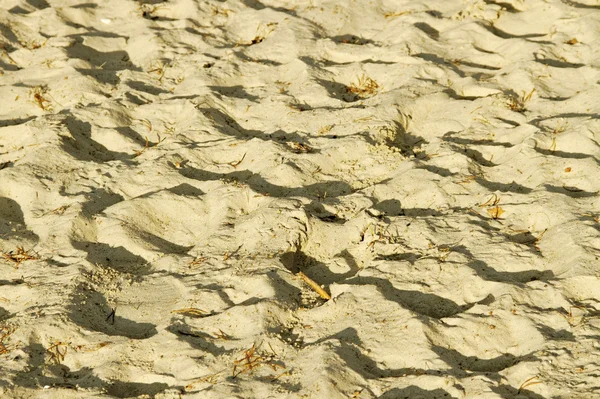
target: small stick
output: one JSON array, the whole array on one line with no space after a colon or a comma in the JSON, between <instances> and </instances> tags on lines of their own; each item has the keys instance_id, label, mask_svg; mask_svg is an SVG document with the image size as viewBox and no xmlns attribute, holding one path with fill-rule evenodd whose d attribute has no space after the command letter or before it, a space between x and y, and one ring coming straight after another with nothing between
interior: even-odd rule
<instances>
[{"instance_id":1,"label":"small stick","mask_svg":"<svg viewBox=\"0 0 600 399\"><path fill-rule=\"evenodd\" d=\"M326 300L330 300L331 296L320 286L313 280L311 279L302 272L298 272L296 275L299 277L311 287L314 291L318 293L320 297Z\"/></svg>"},{"instance_id":2,"label":"small stick","mask_svg":"<svg viewBox=\"0 0 600 399\"><path fill-rule=\"evenodd\" d=\"M109 322L108 321L110 320L113 325L115 324L116 308L112 308L110 313L107 317L105 321Z\"/></svg>"}]
</instances>

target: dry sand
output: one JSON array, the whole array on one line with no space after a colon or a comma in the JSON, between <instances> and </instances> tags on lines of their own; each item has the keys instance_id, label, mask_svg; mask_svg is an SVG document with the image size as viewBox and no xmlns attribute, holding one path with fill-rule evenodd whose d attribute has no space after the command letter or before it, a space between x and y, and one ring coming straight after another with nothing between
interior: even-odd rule
<instances>
[{"instance_id":1,"label":"dry sand","mask_svg":"<svg viewBox=\"0 0 600 399\"><path fill-rule=\"evenodd\" d=\"M438 1L210 0L133 1L129 0L1 0L0 23L0 397L6 398L600 398L600 203L600 3L596 0L442 0Z\"/></svg>"}]
</instances>

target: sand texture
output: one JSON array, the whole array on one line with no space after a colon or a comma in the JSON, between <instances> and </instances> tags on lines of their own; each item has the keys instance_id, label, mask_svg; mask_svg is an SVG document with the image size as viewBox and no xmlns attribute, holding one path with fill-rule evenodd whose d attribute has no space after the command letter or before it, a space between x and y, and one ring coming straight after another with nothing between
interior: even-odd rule
<instances>
[{"instance_id":1,"label":"sand texture","mask_svg":"<svg viewBox=\"0 0 600 399\"><path fill-rule=\"evenodd\" d=\"M0 398L89 398L353 398L600 398L600 2L596 0L167 0L0 0Z\"/></svg>"}]
</instances>

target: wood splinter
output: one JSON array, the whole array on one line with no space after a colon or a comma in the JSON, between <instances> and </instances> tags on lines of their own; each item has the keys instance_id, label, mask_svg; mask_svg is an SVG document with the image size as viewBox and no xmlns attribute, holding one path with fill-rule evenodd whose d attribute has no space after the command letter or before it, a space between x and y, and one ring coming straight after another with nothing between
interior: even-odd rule
<instances>
[{"instance_id":1,"label":"wood splinter","mask_svg":"<svg viewBox=\"0 0 600 399\"><path fill-rule=\"evenodd\" d=\"M320 297L326 300L330 300L331 296L320 286L313 280L307 276L302 272L298 272L296 275L299 277L306 283L316 292L318 293Z\"/></svg>"}]
</instances>

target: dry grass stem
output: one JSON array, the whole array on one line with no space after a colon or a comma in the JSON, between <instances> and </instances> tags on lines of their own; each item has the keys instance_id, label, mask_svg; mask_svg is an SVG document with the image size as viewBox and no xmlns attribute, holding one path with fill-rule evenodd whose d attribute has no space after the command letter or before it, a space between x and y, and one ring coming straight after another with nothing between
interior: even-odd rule
<instances>
[{"instance_id":1,"label":"dry grass stem","mask_svg":"<svg viewBox=\"0 0 600 399\"><path fill-rule=\"evenodd\" d=\"M380 90L380 85L376 81L369 77L364 74L358 77L357 83L352 83L346 88L348 92L356 95L361 98L365 98L373 96Z\"/></svg>"},{"instance_id":2,"label":"dry grass stem","mask_svg":"<svg viewBox=\"0 0 600 399\"><path fill-rule=\"evenodd\" d=\"M408 14L409 14L413 11L408 10L407 11L393 12L389 11L389 12L384 13L384 17L387 18L393 18Z\"/></svg>"},{"instance_id":3,"label":"dry grass stem","mask_svg":"<svg viewBox=\"0 0 600 399\"><path fill-rule=\"evenodd\" d=\"M32 98L32 102L40 108L45 111L52 111L53 107L52 108L51 101L47 98L48 86L36 86L29 91L29 93Z\"/></svg>"},{"instance_id":4,"label":"dry grass stem","mask_svg":"<svg viewBox=\"0 0 600 399\"><path fill-rule=\"evenodd\" d=\"M0 326L0 355L7 354L10 350L11 349L7 346L6 342L10 336L17 329L14 327L4 325L6 326Z\"/></svg>"},{"instance_id":5,"label":"dry grass stem","mask_svg":"<svg viewBox=\"0 0 600 399\"><path fill-rule=\"evenodd\" d=\"M239 359L235 360L232 372L232 379L242 374L249 374L262 366L269 366L275 371L276 371L285 367L277 361L277 354L271 349L273 353L259 352L257 347L254 343L250 349L244 351L244 355Z\"/></svg>"},{"instance_id":6,"label":"dry grass stem","mask_svg":"<svg viewBox=\"0 0 600 399\"><path fill-rule=\"evenodd\" d=\"M16 250L7 252L2 252L1 254L2 258L15 264L15 267L17 267L23 262L29 260L37 260L38 256L32 255L30 250L24 250L24 248L19 246Z\"/></svg>"},{"instance_id":7,"label":"dry grass stem","mask_svg":"<svg viewBox=\"0 0 600 399\"><path fill-rule=\"evenodd\" d=\"M135 157L137 157L141 156L144 152L150 148L154 148L156 147L166 139L167 138L162 138L157 133L158 141L154 144L150 145L149 141L147 137L145 137L145 144L143 148L142 149L135 152Z\"/></svg>"},{"instance_id":8,"label":"dry grass stem","mask_svg":"<svg viewBox=\"0 0 600 399\"><path fill-rule=\"evenodd\" d=\"M500 219L501 215L505 212L499 205L501 198L494 194L484 203L479 205L481 207L487 207L487 212L489 216L496 220Z\"/></svg>"},{"instance_id":9,"label":"dry grass stem","mask_svg":"<svg viewBox=\"0 0 600 399\"><path fill-rule=\"evenodd\" d=\"M61 364L65 357L67 353L68 348L66 343L60 341L56 341L53 345L50 346L47 350L50 356L50 361L56 364Z\"/></svg>"},{"instance_id":10,"label":"dry grass stem","mask_svg":"<svg viewBox=\"0 0 600 399\"><path fill-rule=\"evenodd\" d=\"M523 91L522 97L512 96L508 101L508 107L513 111L523 113L526 109L526 105L531 99L535 91L535 88L528 93Z\"/></svg>"},{"instance_id":11,"label":"dry grass stem","mask_svg":"<svg viewBox=\"0 0 600 399\"><path fill-rule=\"evenodd\" d=\"M539 381L537 376L535 376L528 379L524 382L521 385L518 390L519 394L523 388L524 389L529 386L542 383Z\"/></svg>"}]
</instances>

